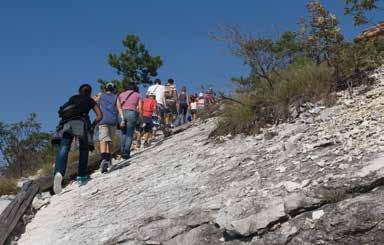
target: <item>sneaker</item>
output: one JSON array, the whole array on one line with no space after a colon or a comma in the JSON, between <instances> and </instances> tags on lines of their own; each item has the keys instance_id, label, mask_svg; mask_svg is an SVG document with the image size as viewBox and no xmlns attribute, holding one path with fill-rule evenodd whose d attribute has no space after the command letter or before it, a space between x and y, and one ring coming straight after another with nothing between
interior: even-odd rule
<instances>
[{"instance_id":1,"label":"sneaker","mask_svg":"<svg viewBox=\"0 0 384 245\"><path fill-rule=\"evenodd\" d=\"M126 154L123 154L122 157L123 160L126 160L130 159L130 156Z\"/></svg>"},{"instance_id":2,"label":"sneaker","mask_svg":"<svg viewBox=\"0 0 384 245\"><path fill-rule=\"evenodd\" d=\"M100 172L102 173L106 173L108 170L108 161L104 159L103 159L100 164Z\"/></svg>"},{"instance_id":3,"label":"sneaker","mask_svg":"<svg viewBox=\"0 0 384 245\"><path fill-rule=\"evenodd\" d=\"M143 148L146 148L150 146L149 142L145 141L143 146L145 147Z\"/></svg>"},{"instance_id":4,"label":"sneaker","mask_svg":"<svg viewBox=\"0 0 384 245\"><path fill-rule=\"evenodd\" d=\"M55 194L57 194L61 193L62 189L62 184L63 176L59 172L55 174L53 184L53 190Z\"/></svg>"},{"instance_id":5,"label":"sneaker","mask_svg":"<svg viewBox=\"0 0 384 245\"><path fill-rule=\"evenodd\" d=\"M90 177L88 176L77 176L76 180L79 186L83 186L83 185L87 184L90 179Z\"/></svg>"},{"instance_id":6,"label":"sneaker","mask_svg":"<svg viewBox=\"0 0 384 245\"><path fill-rule=\"evenodd\" d=\"M109 161L107 163L107 172L111 172L110 171L112 168L112 163L113 162Z\"/></svg>"},{"instance_id":7,"label":"sneaker","mask_svg":"<svg viewBox=\"0 0 384 245\"><path fill-rule=\"evenodd\" d=\"M136 146L137 149L140 149L141 147L141 141L137 141Z\"/></svg>"}]
</instances>

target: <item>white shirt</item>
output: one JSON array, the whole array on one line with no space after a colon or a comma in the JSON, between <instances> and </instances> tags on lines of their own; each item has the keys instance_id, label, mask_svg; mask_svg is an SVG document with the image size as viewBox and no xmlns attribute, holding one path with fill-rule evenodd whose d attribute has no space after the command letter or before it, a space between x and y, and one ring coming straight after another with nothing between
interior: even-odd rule
<instances>
[{"instance_id":1,"label":"white shirt","mask_svg":"<svg viewBox=\"0 0 384 245\"><path fill-rule=\"evenodd\" d=\"M157 103L159 104L163 104L164 97L165 87L164 85L154 84L156 85L153 85L148 88L148 92L155 94Z\"/></svg>"},{"instance_id":2,"label":"white shirt","mask_svg":"<svg viewBox=\"0 0 384 245\"><path fill-rule=\"evenodd\" d=\"M197 102L192 102L190 105L192 110L197 110Z\"/></svg>"}]
</instances>

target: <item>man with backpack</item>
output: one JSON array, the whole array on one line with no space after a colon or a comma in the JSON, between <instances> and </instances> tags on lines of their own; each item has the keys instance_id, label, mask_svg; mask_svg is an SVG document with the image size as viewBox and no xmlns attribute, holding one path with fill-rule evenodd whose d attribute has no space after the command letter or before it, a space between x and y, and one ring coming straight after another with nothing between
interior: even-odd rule
<instances>
[{"instance_id":1,"label":"man with backpack","mask_svg":"<svg viewBox=\"0 0 384 245\"><path fill-rule=\"evenodd\" d=\"M62 181L66 171L68 156L72 142L75 137L79 139L79 159L77 180L80 186L84 184L89 180L88 171L88 160L89 150L92 150L92 141L93 127L102 120L103 116L98 104L91 98L92 88L89 84L84 84L80 86L77 95L72 96L59 110L59 115L61 119L58 129L61 136L55 162L53 190L56 195L62 191ZM91 123L88 113L92 110L96 113L96 118L92 124Z\"/></svg>"},{"instance_id":2,"label":"man with backpack","mask_svg":"<svg viewBox=\"0 0 384 245\"><path fill-rule=\"evenodd\" d=\"M178 112L178 107L177 109L178 103L178 99L177 90L173 79L168 79L167 85L165 91L165 123L167 127L171 127L173 126L173 122L176 120Z\"/></svg>"},{"instance_id":3,"label":"man with backpack","mask_svg":"<svg viewBox=\"0 0 384 245\"><path fill-rule=\"evenodd\" d=\"M100 121L98 129L99 129L99 139L101 158L100 169L101 173L107 173L111 165L111 154L113 139L116 133L116 128L119 123L118 117L120 117L120 127L124 127L124 117L121 105L117 95L115 95L116 88L114 84L110 82L106 84L104 88L105 92L98 94L95 98L95 100L99 105L103 115L103 119Z\"/></svg>"}]
</instances>

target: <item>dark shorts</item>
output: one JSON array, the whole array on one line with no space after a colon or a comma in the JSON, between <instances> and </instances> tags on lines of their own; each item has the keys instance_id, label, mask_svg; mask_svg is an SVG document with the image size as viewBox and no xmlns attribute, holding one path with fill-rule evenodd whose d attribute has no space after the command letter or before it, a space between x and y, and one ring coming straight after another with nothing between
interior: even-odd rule
<instances>
[{"instance_id":1,"label":"dark shorts","mask_svg":"<svg viewBox=\"0 0 384 245\"><path fill-rule=\"evenodd\" d=\"M143 131L147 133L152 131L154 125L153 124L152 118L150 117L143 117L143 122L144 124Z\"/></svg>"},{"instance_id":2,"label":"dark shorts","mask_svg":"<svg viewBox=\"0 0 384 245\"><path fill-rule=\"evenodd\" d=\"M161 119L162 118L164 117L165 109L163 104L157 104L157 107L158 113Z\"/></svg>"},{"instance_id":3,"label":"dark shorts","mask_svg":"<svg viewBox=\"0 0 384 245\"><path fill-rule=\"evenodd\" d=\"M188 104L182 103L180 103L179 108L179 114L186 116L185 115L187 114L188 110Z\"/></svg>"},{"instance_id":4,"label":"dark shorts","mask_svg":"<svg viewBox=\"0 0 384 245\"><path fill-rule=\"evenodd\" d=\"M140 117L138 117L136 124L136 128L135 126L136 131L140 132L140 134L143 130L142 126L140 125L142 125L142 121Z\"/></svg>"},{"instance_id":5,"label":"dark shorts","mask_svg":"<svg viewBox=\"0 0 384 245\"><path fill-rule=\"evenodd\" d=\"M166 102L167 104L167 108L165 112L167 114L171 115L175 115L179 114L177 112L176 102L174 101L168 101Z\"/></svg>"},{"instance_id":6,"label":"dark shorts","mask_svg":"<svg viewBox=\"0 0 384 245\"><path fill-rule=\"evenodd\" d=\"M197 110L195 109L191 109L190 111L192 115L197 113Z\"/></svg>"}]
</instances>

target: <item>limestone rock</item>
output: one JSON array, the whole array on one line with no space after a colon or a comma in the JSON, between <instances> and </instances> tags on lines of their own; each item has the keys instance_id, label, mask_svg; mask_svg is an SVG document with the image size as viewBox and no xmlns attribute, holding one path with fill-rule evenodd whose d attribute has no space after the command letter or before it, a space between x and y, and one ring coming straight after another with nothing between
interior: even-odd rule
<instances>
[{"instance_id":1,"label":"limestone rock","mask_svg":"<svg viewBox=\"0 0 384 245\"><path fill-rule=\"evenodd\" d=\"M274 126L253 137L235 136L225 137L219 144L208 141L207 136L215 126L216 119L210 119L172 137L147 150L142 151L126 162L117 163L115 170L106 175L96 174L87 185L79 187L75 184L68 185L60 195L53 196L45 208L41 208L18 241L18 245L63 244L118 244L141 245L149 244L186 245L222 244L227 245L252 245L373 244L384 244L384 138L384 82L380 81L365 94L365 88L359 88L351 99L348 91L338 92L338 105L326 109L317 104L307 104L300 108L296 120ZM375 76L384 81L384 70L379 70Z\"/></svg>"}]
</instances>

